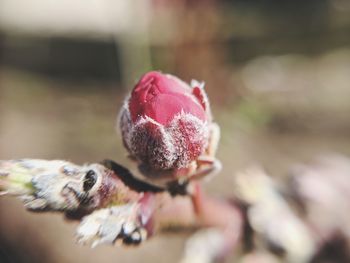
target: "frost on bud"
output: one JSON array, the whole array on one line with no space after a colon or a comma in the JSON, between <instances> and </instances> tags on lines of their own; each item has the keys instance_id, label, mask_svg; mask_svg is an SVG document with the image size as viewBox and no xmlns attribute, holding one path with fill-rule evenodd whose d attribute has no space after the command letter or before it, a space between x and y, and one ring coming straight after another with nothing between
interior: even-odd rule
<instances>
[{"instance_id":1,"label":"frost on bud","mask_svg":"<svg viewBox=\"0 0 350 263\"><path fill-rule=\"evenodd\" d=\"M157 72L149 72L142 77L126 100L120 114L120 127L124 144L131 156L148 169L154 171L178 169L187 167L201 155L205 152L209 143L211 116L208 100L203 88L204 84L196 81L192 81L191 86L174 76Z\"/></svg>"}]
</instances>

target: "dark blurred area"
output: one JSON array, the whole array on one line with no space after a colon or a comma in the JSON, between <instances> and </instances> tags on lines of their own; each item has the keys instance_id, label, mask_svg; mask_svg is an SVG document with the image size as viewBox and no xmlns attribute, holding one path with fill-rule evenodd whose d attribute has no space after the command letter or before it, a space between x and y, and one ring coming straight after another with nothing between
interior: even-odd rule
<instances>
[{"instance_id":1,"label":"dark blurred area","mask_svg":"<svg viewBox=\"0 0 350 263\"><path fill-rule=\"evenodd\" d=\"M116 117L124 97L143 72L158 70L176 75L187 81L193 79L204 80L214 111L214 115L222 130L219 157L223 163L223 172L206 185L208 191L217 195L230 195L232 176L238 170L252 163L260 163L282 178L290 165L326 152L335 152L350 155L350 1L344 0L204 0L200 1L190 0L129 0L57 1L33 0L27 3L17 0L0 0L0 159L31 158L64 159L79 163L112 158L137 171L127 159L119 137L115 132ZM1 198L0 203L0 262L137 262L141 258L145 262L178 262L185 237L171 234L154 238L138 249L102 248L91 250L74 244L74 224L65 222L59 215L39 216L25 212L20 203L9 198Z\"/></svg>"}]
</instances>

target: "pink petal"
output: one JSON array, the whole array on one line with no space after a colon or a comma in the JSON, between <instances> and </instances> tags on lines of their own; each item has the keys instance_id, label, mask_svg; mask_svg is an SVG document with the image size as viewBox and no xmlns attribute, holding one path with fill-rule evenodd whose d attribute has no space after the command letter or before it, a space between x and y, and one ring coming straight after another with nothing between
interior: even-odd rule
<instances>
[{"instance_id":1,"label":"pink petal","mask_svg":"<svg viewBox=\"0 0 350 263\"><path fill-rule=\"evenodd\" d=\"M191 114L204 121L207 119L205 113L199 104L195 103L192 98L181 94L161 94L153 99L144 109L144 114L150 117L155 120L159 123L165 125L169 123L176 115L182 112Z\"/></svg>"},{"instance_id":2,"label":"pink petal","mask_svg":"<svg viewBox=\"0 0 350 263\"><path fill-rule=\"evenodd\" d=\"M164 125L168 124L176 115L182 112L190 113L202 120L206 120L206 116L204 108L193 94L191 87L179 79L171 75L167 75L153 71L144 75L134 89L129 102L129 107L132 120L134 123L141 117L147 116Z\"/></svg>"}]
</instances>

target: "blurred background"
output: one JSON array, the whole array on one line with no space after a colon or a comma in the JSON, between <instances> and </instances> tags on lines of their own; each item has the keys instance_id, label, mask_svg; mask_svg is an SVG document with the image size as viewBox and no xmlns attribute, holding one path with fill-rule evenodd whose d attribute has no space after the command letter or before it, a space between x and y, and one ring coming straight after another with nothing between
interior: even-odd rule
<instances>
[{"instance_id":1,"label":"blurred background","mask_svg":"<svg viewBox=\"0 0 350 263\"><path fill-rule=\"evenodd\" d=\"M176 75L188 82L192 79L205 80L215 118L222 128L222 137L218 154L223 163L223 172L205 186L210 194L230 196L232 177L235 172L253 163L259 163L282 180L290 165L326 152L336 152L350 156L350 0L310 0L306 1L286 0L137 0L64 0L58 1L36 0L27 1L13 0L0 0L0 159L31 158L64 159L79 163L100 161L105 158L114 159L136 171L134 165L127 160L119 137L115 132L116 117L124 97L142 74L150 70L159 70ZM10 198L0 198L0 262L140 262L178 262L187 233L181 234L169 233L152 239L137 249L102 247L93 250L76 245L74 241L75 223L64 222L62 216L53 214L38 215L25 212L20 202Z\"/></svg>"}]
</instances>

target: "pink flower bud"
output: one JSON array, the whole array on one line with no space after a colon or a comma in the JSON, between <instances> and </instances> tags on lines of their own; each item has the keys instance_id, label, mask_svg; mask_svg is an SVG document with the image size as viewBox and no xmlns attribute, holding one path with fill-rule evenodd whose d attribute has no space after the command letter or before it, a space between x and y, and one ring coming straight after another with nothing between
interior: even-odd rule
<instances>
[{"instance_id":1,"label":"pink flower bud","mask_svg":"<svg viewBox=\"0 0 350 263\"><path fill-rule=\"evenodd\" d=\"M178 169L186 167L200 155L204 153L208 145L209 135L209 124L211 121L211 116L207 97L203 89L203 84L193 81L192 87L174 76L153 71L144 75L136 85L124 105L120 114L120 126L124 144L132 156L139 161L139 163L151 170L161 170Z\"/></svg>"}]
</instances>

